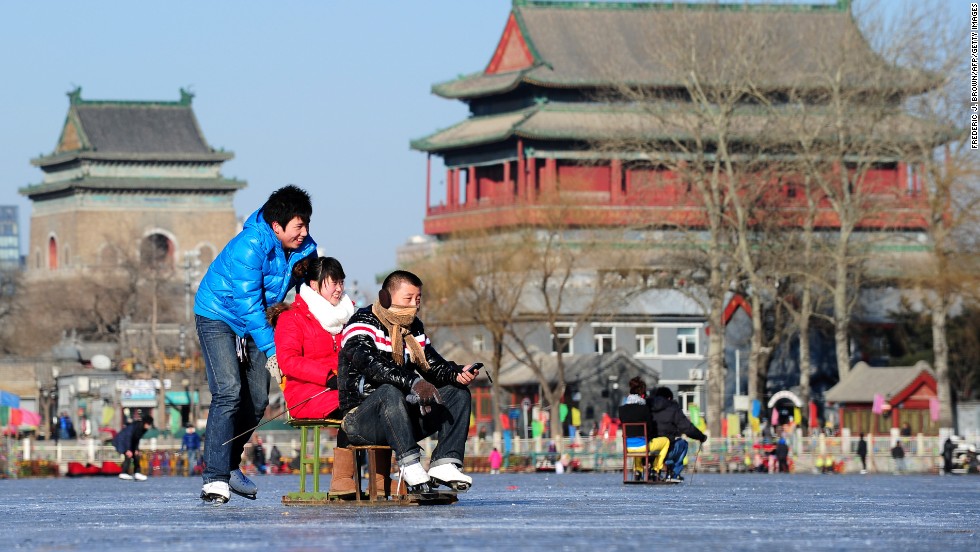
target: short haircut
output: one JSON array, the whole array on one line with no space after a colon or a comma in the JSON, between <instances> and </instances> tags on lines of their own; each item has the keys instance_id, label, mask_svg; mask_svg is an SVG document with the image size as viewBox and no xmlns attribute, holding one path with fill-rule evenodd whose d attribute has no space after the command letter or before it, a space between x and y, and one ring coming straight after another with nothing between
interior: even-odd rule
<instances>
[{"instance_id":1,"label":"short haircut","mask_svg":"<svg viewBox=\"0 0 980 552\"><path fill-rule=\"evenodd\" d=\"M403 270L396 270L388 275L385 279L382 285L382 289L392 293L400 286L402 282L407 282L416 287L421 288L423 284L420 278L413 273Z\"/></svg>"},{"instance_id":2,"label":"short haircut","mask_svg":"<svg viewBox=\"0 0 980 552\"><path fill-rule=\"evenodd\" d=\"M298 217L308 225L312 214L312 204L309 194L299 187L292 185L287 185L273 192L269 197L262 209L263 217L267 224L279 223L284 229L294 218Z\"/></svg>"},{"instance_id":3,"label":"short haircut","mask_svg":"<svg viewBox=\"0 0 980 552\"><path fill-rule=\"evenodd\" d=\"M673 399L673 393L670 388L666 387L658 387L655 392L656 396L671 400Z\"/></svg>"},{"instance_id":4,"label":"short haircut","mask_svg":"<svg viewBox=\"0 0 980 552\"><path fill-rule=\"evenodd\" d=\"M630 394L641 395L645 395L647 388L645 382L639 376L632 378L629 382L629 388Z\"/></svg>"},{"instance_id":5,"label":"short haircut","mask_svg":"<svg viewBox=\"0 0 980 552\"><path fill-rule=\"evenodd\" d=\"M341 281L345 279L345 274L341 264L338 260L332 257L310 258L303 274L303 280L305 284L314 281L321 285L329 278L335 282Z\"/></svg>"}]
</instances>

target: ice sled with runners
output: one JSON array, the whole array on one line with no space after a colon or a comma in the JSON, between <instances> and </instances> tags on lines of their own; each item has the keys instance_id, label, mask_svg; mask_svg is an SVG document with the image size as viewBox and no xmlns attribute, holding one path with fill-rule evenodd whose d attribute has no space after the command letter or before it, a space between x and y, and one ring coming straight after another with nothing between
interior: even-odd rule
<instances>
[{"instance_id":1,"label":"ice sled with runners","mask_svg":"<svg viewBox=\"0 0 980 552\"><path fill-rule=\"evenodd\" d=\"M347 447L353 454L355 465L354 469L356 486L359 490L352 499L334 497L320 490L320 468L324 461L320 457L320 439L322 430L340 427L340 419L290 419L287 423L301 430L299 459L300 477L299 491L288 493L282 497L282 503L287 506L308 505L347 505L368 506L391 505L419 506L452 504L458 501L457 490L441 488L437 485L430 484L420 492L409 492L404 482L392 480L391 474L383 474L382 488L377 488L378 478L374 477L382 454L392 455L391 447L384 445L352 445ZM361 477L362 467L366 467L368 475L366 489ZM313 490L307 490L307 476L311 476ZM366 466L362 466L362 455L366 460Z\"/></svg>"}]
</instances>

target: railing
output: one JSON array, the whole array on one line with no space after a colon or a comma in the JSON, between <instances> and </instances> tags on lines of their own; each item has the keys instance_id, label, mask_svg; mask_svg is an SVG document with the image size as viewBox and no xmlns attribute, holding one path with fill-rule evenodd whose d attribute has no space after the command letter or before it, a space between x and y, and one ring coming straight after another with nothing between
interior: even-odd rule
<instances>
[{"instance_id":1,"label":"railing","mask_svg":"<svg viewBox=\"0 0 980 552\"><path fill-rule=\"evenodd\" d=\"M504 468L513 471L551 470L558 460L579 471L618 471L622 469L622 441L617 435L611 438L593 437L564 438L558 441L542 438L511 440L509 453L504 455ZM104 462L121 462L121 456L113 447L91 439L72 441L34 441L27 439L6 441L8 472L14 461L39 460L57 463L62 473L66 473L69 462L98 464ZM795 473L816 471L818 462L829 458L849 471L861 469L856 454L858 438L790 435L787 440ZM735 472L751 470L758 456L767 457L766 445L773 444L744 438L712 439L705 443L699 457L701 469L708 471ZM906 469L911 472L936 471L941 463L942 439L932 436L917 435L898 439L905 451ZM867 435L869 468L878 471L888 471L892 468L891 451L894 441L892 437ZM506 454L502 442L470 437L466 445L467 470L482 471L488 468L486 459L493 447ZM299 447L298 430L278 430L260 433L267 455L276 445L283 456L292 458ZM150 458L154 452L167 453L166 459L172 458L180 448L180 441L172 438L143 440L141 447L145 457ZM336 441L332 432L323 432L320 444L322 457L331 458ZM421 444L427 455L431 455L436 443L434 439L424 439ZM693 460L698 444L692 441L688 461ZM247 446L245 457L251 459L251 447Z\"/></svg>"}]
</instances>

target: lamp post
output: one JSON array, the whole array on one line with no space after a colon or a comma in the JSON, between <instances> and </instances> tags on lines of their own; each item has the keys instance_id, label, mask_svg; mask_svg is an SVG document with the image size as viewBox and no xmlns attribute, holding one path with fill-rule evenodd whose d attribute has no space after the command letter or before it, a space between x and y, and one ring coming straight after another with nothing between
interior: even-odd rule
<instances>
[{"instance_id":1,"label":"lamp post","mask_svg":"<svg viewBox=\"0 0 980 552\"><path fill-rule=\"evenodd\" d=\"M191 325L191 298L193 289L192 280L199 275L198 269L200 265L199 252L194 250L184 252L184 266L185 278L184 287L185 309L185 320L180 332L181 368L185 368L186 358L194 358L189 349L186 334ZM196 425L197 415L197 407L190 392L192 386L196 388L196 367L192 361L189 371L191 379L183 379L188 398L191 423Z\"/></svg>"}]
</instances>

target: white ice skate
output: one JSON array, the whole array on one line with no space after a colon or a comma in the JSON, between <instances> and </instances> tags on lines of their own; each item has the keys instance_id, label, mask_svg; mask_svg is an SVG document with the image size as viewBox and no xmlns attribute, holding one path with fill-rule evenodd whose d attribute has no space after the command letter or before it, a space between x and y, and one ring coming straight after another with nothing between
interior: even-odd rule
<instances>
[{"instance_id":1,"label":"white ice skate","mask_svg":"<svg viewBox=\"0 0 980 552\"><path fill-rule=\"evenodd\" d=\"M400 481L399 486L404 485L408 494L426 494L432 491L430 477L422 467L420 463L417 462L401 468L398 476Z\"/></svg>"},{"instance_id":2,"label":"white ice skate","mask_svg":"<svg viewBox=\"0 0 980 552\"><path fill-rule=\"evenodd\" d=\"M228 483L221 481L214 481L206 484L202 487L201 498L204 502L212 504L223 504L228 502L230 498L230 491Z\"/></svg>"},{"instance_id":3,"label":"white ice skate","mask_svg":"<svg viewBox=\"0 0 980 552\"><path fill-rule=\"evenodd\" d=\"M428 471L428 475L434 483L449 487L456 491L465 491L469 489L472 484L472 478L462 473L456 464L450 463L445 463L432 468Z\"/></svg>"},{"instance_id":4,"label":"white ice skate","mask_svg":"<svg viewBox=\"0 0 980 552\"><path fill-rule=\"evenodd\" d=\"M127 473L120 473L118 477L123 480L133 480L134 478L133 476Z\"/></svg>"},{"instance_id":5,"label":"white ice skate","mask_svg":"<svg viewBox=\"0 0 980 552\"><path fill-rule=\"evenodd\" d=\"M147 480L147 476L141 473L135 473L133 477L136 481L145 481Z\"/></svg>"}]
</instances>

